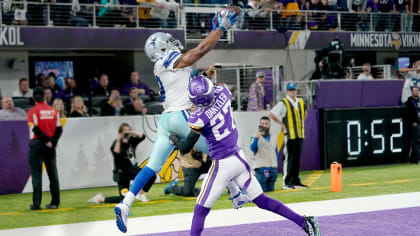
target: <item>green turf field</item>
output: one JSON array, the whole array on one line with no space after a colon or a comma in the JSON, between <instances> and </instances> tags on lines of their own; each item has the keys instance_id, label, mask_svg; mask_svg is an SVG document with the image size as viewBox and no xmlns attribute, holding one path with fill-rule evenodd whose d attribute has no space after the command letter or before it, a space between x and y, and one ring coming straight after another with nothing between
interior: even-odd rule
<instances>
[{"instance_id":1,"label":"green turf field","mask_svg":"<svg viewBox=\"0 0 420 236\"><path fill-rule=\"evenodd\" d=\"M275 186L279 190L267 194L285 203L324 200L395 193L414 192L420 191L420 165L403 164L369 167L349 168L343 169L343 192L331 193L329 189L330 181L329 171L321 172L301 172L303 182L313 182L310 189L296 191L296 190L281 191L281 174ZM100 192L106 196L117 195L117 187L107 187L65 191L61 191L61 205L59 210L31 211L28 208L31 203L31 194L16 194L0 196L0 229L71 223L114 219L113 204L92 205L87 203L88 199ZM132 209L133 217L159 215L186 212L192 212L195 204L195 199L162 194L166 184L155 184L147 195L151 202L146 204L138 202L134 203ZM213 209L231 208L231 202L225 192L216 203ZM50 194L46 191L43 195L43 206L50 201ZM251 202L245 207L254 206Z\"/></svg>"}]
</instances>

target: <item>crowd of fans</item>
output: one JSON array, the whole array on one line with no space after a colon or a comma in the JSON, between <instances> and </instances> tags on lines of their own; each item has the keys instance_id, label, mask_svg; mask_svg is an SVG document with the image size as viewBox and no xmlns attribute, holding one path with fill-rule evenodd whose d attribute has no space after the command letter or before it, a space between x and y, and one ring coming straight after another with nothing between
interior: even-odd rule
<instances>
[{"instance_id":1,"label":"crowd of fans","mask_svg":"<svg viewBox=\"0 0 420 236\"><path fill-rule=\"evenodd\" d=\"M289 29L334 30L338 27L338 20L342 30L355 31L401 31L406 32L419 31L420 12L420 0L340 0L331 3L327 0L256 0L212 1L204 0L197 1L185 0L182 4L216 4L237 5L244 9L240 16L239 28L263 30L273 27L280 30ZM4 24L52 25L61 26L90 26L95 25L105 27L133 27L176 28L176 10L184 8L179 0L121 0L51 0L48 9L46 5L34 4L29 1L14 3L10 0L5 0L2 7L3 19ZM189 28L209 28L212 16L204 14L191 13L187 15L187 24ZM140 5L140 8L134 8L129 5ZM66 3L69 5L59 5L54 3ZM50 20L46 17L50 11ZM368 13L379 13L372 16ZM340 11L340 17L336 12ZM92 19L95 14L96 20Z\"/></svg>"},{"instance_id":2,"label":"crowd of fans","mask_svg":"<svg viewBox=\"0 0 420 236\"><path fill-rule=\"evenodd\" d=\"M67 117L113 116L130 115L142 115L158 113L163 110L161 103L153 96L153 92L146 84L141 82L138 72L131 72L130 79L121 89L110 87L107 74L102 74L98 77L98 81L94 84L87 94L77 87L75 78L67 78L63 87L59 86L56 82L55 74L51 73L46 76L41 74L37 76L37 84L44 89L44 96L46 103L57 111L62 118ZM29 86L29 82L27 78L20 78L18 89L12 93L12 97L6 96L2 96L2 108L0 111L0 120L7 120L26 119L26 111L33 107L34 103L32 96L32 90ZM147 108L147 104L151 104L153 108L151 113Z\"/></svg>"}]
</instances>

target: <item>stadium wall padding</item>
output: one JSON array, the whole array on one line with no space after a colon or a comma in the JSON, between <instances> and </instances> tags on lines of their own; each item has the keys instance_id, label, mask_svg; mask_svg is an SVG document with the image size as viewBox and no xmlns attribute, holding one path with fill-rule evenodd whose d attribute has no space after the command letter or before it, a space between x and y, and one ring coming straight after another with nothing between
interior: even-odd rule
<instances>
[{"instance_id":1,"label":"stadium wall padding","mask_svg":"<svg viewBox=\"0 0 420 236\"><path fill-rule=\"evenodd\" d=\"M110 117L76 118L68 118L64 125L64 131L57 148L57 165L61 189L73 189L93 187L112 186L116 185L112 179L113 162L110 147L117 134L117 130L120 124L124 122L129 123L135 131L146 133L148 138L138 146L136 154L140 163L146 159L152 150L152 141L156 135L156 127L158 116L149 115L147 116ZM31 180L27 158L29 139L28 127L26 121L0 121L0 128L3 130L0 135L0 194L27 192L32 192ZM308 111L308 118L305 122L306 128L306 138L300 167L305 170L319 169L318 111ZM265 112L234 112L239 134L239 144L246 153L248 160L252 163L252 154L249 149L250 137L256 134L260 117L268 114ZM173 178L177 178L178 171L176 165L170 165L170 169L162 171ZM280 129L279 125L272 122L271 134L276 138ZM43 177L43 190L48 191L49 185L48 178L44 170ZM276 145L277 140L273 138L271 142Z\"/></svg>"}]
</instances>

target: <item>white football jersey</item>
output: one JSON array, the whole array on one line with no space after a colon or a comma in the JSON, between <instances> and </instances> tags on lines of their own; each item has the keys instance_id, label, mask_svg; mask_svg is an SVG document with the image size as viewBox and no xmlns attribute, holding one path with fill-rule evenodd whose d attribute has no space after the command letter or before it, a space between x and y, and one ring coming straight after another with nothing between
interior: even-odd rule
<instances>
[{"instance_id":1,"label":"white football jersey","mask_svg":"<svg viewBox=\"0 0 420 236\"><path fill-rule=\"evenodd\" d=\"M182 54L178 51L169 51L161 58L155 63L154 70L154 74L157 81L160 87L160 94L163 104L165 112L171 112L181 110L190 109L192 105L188 95L188 85L190 80L190 76L192 72L192 67L190 66L183 68L178 69L174 69L174 66L179 59Z\"/></svg>"}]
</instances>

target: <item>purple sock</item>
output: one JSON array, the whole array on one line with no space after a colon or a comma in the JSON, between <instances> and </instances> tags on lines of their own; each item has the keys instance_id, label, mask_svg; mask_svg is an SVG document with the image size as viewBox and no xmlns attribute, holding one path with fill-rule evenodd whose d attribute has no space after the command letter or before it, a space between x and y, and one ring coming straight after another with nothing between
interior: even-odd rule
<instances>
[{"instance_id":1,"label":"purple sock","mask_svg":"<svg viewBox=\"0 0 420 236\"><path fill-rule=\"evenodd\" d=\"M191 231L190 235L193 236L200 236L202 231L203 231L205 219L208 214L210 210L210 208L207 208L197 204L195 207L194 212L191 229Z\"/></svg>"},{"instance_id":2,"label":"purple sock","mask_svg":"<svg viewBox=\"0 0 420 236\"><path fill-rule=\"evenodd\" d=\"M265 209L278 214L292 221L302 228L306 227L305 226L304 216L299 215L293 211L281 202L274 199L270 198L263 193L252 201L260 208Z\"/></svg>"}]
</instances>

